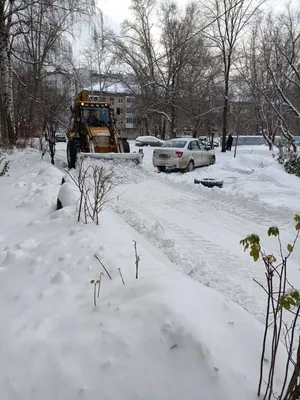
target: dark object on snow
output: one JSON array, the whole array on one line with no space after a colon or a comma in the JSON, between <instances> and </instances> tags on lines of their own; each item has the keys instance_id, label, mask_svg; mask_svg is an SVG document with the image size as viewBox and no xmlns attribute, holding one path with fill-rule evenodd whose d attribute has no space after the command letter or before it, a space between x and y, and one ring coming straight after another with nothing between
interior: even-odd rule
<instances>
[{"instance_id":1,"label":"dark object on snow","mask_svg":"<svg viewBox=\"0 0 300 400\"><path fill-rule=\"evenodd\" d=\"M213 187L217 187L222 188L223 186L223 181L218 181L214 179L210 179L206 178L201 180L194 179L194 184L201 184L206 187L212 188Z\"/></svg>"},{"instance_id":2,"label":"dark object on snow","mask_svg":"<svg viewBox=\"0 0 300 400\"><path fill-rule=\"evenodd\" d=\"M127 138L121 138L123 147L124 153L130 153L130 146L128 141Z\"/></svg>"},{"instance_id":3,"label":"dark object on snow","mask_svg":"<svg viewBox=\"0 0 300 400\"><path fill-rule=\"evenodd\" d=\"M231 150L232 145L233 141L233 138L231 134L230 133L227 139L226 146L226 150L232 151Z\"/></svg>"},{"instance_id":4,"label":"dark object on snow","mask_svg":"<svg viewBox=\"0 0 300 400\"><path fill-rule=\"evenodd\" d=\"M63 206L61 201L57 196L57 201L56 210L59 210L63 208ZM62 185L66 182L64 177L63 177L61 182L61 186Z\"/></svg>"},{"instance_id":5,"label":"dark object on snow","mask_svg":"<svg viewBox=\"0 0 300 400\"><path fill-rule=\"evenodd\" d=\"M56 210L59 210L63 208L61 201L60 201L58 197L57 200Z\"/></svg>"},{"instance_id":6,"label":"dark object on snow","mask_svg":"<svg viewBox=\"0 0 300 400\"><path fill-rule=\"evenodd\" d=\"M76 167L77 151L75 140L70 141L70 139L67 144L67 160L69 169L75 168Z\"/></svg>"}]
</instances>

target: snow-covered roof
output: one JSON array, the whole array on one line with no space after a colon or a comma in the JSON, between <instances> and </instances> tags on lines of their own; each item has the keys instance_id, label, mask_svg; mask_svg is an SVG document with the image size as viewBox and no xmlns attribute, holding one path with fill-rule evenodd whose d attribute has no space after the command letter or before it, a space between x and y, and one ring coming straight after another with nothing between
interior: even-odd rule
<instances>
[{"instance_id":1,"label":"snow-covered roof","mask_svg":"<svg viewBox=\"0 0 300 400\"><path fill-rule=\"evenodd\" d=\"M127 86L123 83L119 81L117 82L109 82L100 85L99 83L92 86L86 88L90 93L90 91L94 91L97 92L97 91L113 93L121 93L123 94L130 93L130 91Z\"/></svg>"}]
</instances>

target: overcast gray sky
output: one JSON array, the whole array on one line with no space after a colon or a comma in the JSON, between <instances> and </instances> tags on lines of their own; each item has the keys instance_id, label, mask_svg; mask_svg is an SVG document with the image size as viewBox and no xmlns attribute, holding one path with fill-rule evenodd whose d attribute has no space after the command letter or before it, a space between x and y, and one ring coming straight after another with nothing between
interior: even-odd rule
<instances>
[{"instance_id":1,"label":"overcast gray sky","mask_svg":"<svg viewBox=\"0 0 300 400\"><path fill-rule=\"evenodd\" d=\"M96 0L98 7L102 10L104 18L104 23L106 27L112 28L116 31L119 31L121 23L127 18L131 17L131 12L129 8L131 4L131 0ZM89 37L88 30L85 24L81 29L81 33L75 36L77 36L73 43L73 50L75 54L81 56L83 50L86 46ZM267 0L266 5L267 8L277 8L285 3L285 0ZM178 5L182 8L192 0L176 0ZM296 3L300 0L292 0L293 3ZM77 60L78 64L82 61L81 60ZM158 4L160 1L158 0Z\"/></svg>"},{"instance_id":2,"label":"overcast gray sky","mask_svg":"<svg viewBox=\"0 0 300 400\"><path fill-rule=\"evenodd\" d=\"M110 26L114 28L114 29L118 29L123 20L130 17L130 12L129 8L132 0L97 0L98 7L101 9L104 14L104 21L106 22L106 26ZM190 0L177 0L177 4L180 6L184 6L190 2Z\"/></svg>"},{"instance_id":3,"label":"overcast gray sky","mask_svg":"<svg viewBox=\"0 0 300 400\"><path fill-rule=\"evenodd\" d=\"M101 9L104 14L104 19L107 26L112 26L115 30L119 28L122 21L130 16L130 12L129 7L131 3L131 0L97 0L98 7ZM269 7L277 7L284 4L286 0L268 0L266 4L268 8ZM177 4L182 7L183 7L191 1L189 0L177 0ZM294 0L295 3L298 0Z\"/></svg>"}]
</instances>

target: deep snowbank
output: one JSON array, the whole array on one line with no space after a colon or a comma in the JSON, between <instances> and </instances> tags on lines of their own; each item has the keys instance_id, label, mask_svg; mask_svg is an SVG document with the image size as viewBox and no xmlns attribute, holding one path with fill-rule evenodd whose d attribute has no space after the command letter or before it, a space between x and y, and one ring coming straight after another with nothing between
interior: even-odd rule
<instances>
[{"instance_id":1,"label":"deep snowbank","mask_svg":"<svg viewBox=\"0 0 300 400\"><path fill-rule=\"evenodd\" d=\"M101 226L76 224L74 205L55 212L56 198L63 174L46 162L39 161L39 154L33 150L13 154L9 176L0 178L0 278L1 282L0 299L0 400L51 400L56 399L73 400L77 398L109 400L183 400L254 400L258 373L262 326L248 313L222 296L174 270L172 263L158 250L151 245L109 209L101 214ZM93 287L89 280L97 279L103 270L95 257L96 253L112 275L112 281L104 274L97 308L93 304ZM133 240L136 240L140 257L140 277L137 281L134 276L134 255ZM126 285L121 283L118 268L122 271Z\"/></svg>"}]
</instances>

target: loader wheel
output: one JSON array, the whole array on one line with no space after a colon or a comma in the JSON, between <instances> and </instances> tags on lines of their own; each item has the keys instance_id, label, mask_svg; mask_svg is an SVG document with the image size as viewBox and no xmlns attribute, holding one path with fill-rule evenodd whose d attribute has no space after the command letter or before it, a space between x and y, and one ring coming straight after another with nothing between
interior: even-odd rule
<instances>
[{"instance_id":1,"label":"loader wheel","mask_svg":"<svg viewBox=\"0 0 300 400\"><path fill-rule=\"evenodd\" d=\"M166 171L166 167L164 166L158 166L157 168L158 172L165 172Z\"/></svg>"},{"instance_id":2,"label":"loader wheel","mask_svg":"<svg viewBox=\"0 0 300 400\"><path fill-rule=\"evenodd\" d=\"M75 145L75 143L73 140L69 140L67 144L67 156L68 166L70 169L75 168L76 164L77 153Z\"/></svg>"}]
</instances>

